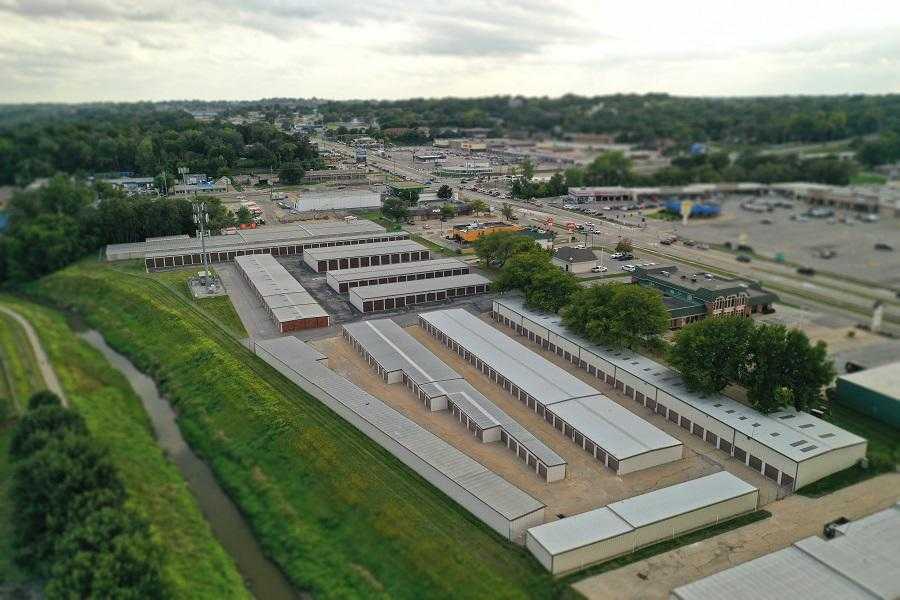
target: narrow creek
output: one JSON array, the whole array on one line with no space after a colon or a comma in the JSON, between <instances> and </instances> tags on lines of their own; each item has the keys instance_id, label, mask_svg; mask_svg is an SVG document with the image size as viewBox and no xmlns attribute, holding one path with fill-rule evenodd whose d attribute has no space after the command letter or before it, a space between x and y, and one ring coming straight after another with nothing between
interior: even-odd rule
<instances>
[{"instance_id":1,"label":"narrow creek","mask_svg":"<svg viewBox=\"0 0 900 600\"><path fill-rule=\"evenodd\" d=\"M154 381L142 373L124 356L109 347L101 334L94 330L80 331L79 336L101 352L111 364L126 377L139 397L150 418L159 445L178 468L197 500L202 512L216 537L235 562L251 593L260 600L294 600L310 596L295 591L278 567L265 556L248 524L235 505L219 486L210 468L194 454L183 438L176 422L176 415L167 399L162 397Z\"/></svg>"}]
</instances>

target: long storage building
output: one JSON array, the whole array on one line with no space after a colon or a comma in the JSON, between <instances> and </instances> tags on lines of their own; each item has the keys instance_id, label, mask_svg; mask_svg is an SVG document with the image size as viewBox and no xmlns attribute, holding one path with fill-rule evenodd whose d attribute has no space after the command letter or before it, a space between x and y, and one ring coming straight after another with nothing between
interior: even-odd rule
<instances>
[{"instance_id":1,"label":"long storage building","mask_svg":"<svg viewBox=\"0 0 900 600\"><path fill-rule=\"evenodd\" d=\"M405 239L400 240L360 245L333 247L324 247L305 249L303 256L304 262L314 271L324 273L331 270L356 268L382 265L408 263L413 261L428 260L430 256L430 250L419 243Z\"/></svg>"},{"instance_id":2,"label":"long storage building","mask_svg":"<svg viewBox=\"0 0 900 600\"><path fill-rule=\"evenodd\" d=\"M823 600L896 600L900 595L900 503L885 510L836 527L832 540L815 536L803 539L786 548L738 565L673 590L669 600L781 600L787 597L807 598Z\"/></svg>"},{"instance_id":3,"label":"long storage building","mask_svg":"<svg viewBox=\"0 0 900 600\"><path fill-rule=\"evenodd\" d=\"M403 231L387 232L379 225L365 219L349 222L323 222L265 226L259 229L241 230L234 234L210 236L206 240L207 257L210 262L221 262L232 261L237 256L252 254L295 255L302 254L304 248L353 244L364 244L408 239L409 234ZM109 245L106 249L106 258L110 261L140 258L144 260L147 270L203 264L200 239L186 236L169 236L160 238L149 238L143 242Z\"/></svg>"},{"instance_id":4,"label":"long storage building","mask_svg":"<svg viewBox=\"0 0 900 600\"><path fill-rule=\"evenodd\" d=\"M235 264L242 277L254 292L265 308L267 313L281 333L285 333L298 330L330 326L330 316L284 267L270 253L236 257Z\"/></svg>"},{"instance_id":5,"label":"long storage building","mask_svg":"<svg viewBox=\"0 0 900 600\"><path fill-rule=\"evenodd\" d=\"M543 522L545 505L507 481L327 367L318 352L292 336L255 342L254 352L290 380L309 393L494 530L507 539L522 543L525 529Z\"/></svg>"},{"instance_id":6,"label":"long storage building","mask_svg":"<svg viewBox=\"0 0 900 600\"><path fill-rule=\"evenodd\" d=\"M477 390L462 377L390 318L343 325L342 335L388 383L403 383L430 411L447 410L479 440L485 443L499 441L512 451L547 483L565 478L566 472L566 461Z\"/></svg>"},{"instance_id":7,"label":"long storage building","mask_svg":"<svg viewBox=\"0 0 900 600\"><path fill-rule=\"evenodd\" d=\"M490 286L490 281L477 273L439 278L410 280L400 282L354 288L349 295L350 303L362 312L367 313L388 310L430 302L450 300L456 298L475 295L487 292Z\"/></svg>"},{"instance_id":8,"label":"long storage building","mask_svg":"<svg viewBox=\"0 0 900 600\"><path fill-rule=\"evenodd\" d=\"M645 357L628 351L599 346L567 331L557 315L546 315L527 309L519 298L504 298L493 301L492 317L547 350L556 353L623 393L648 410L659 414L788 489L795 490L855 464L866 455L866 440L805 412L788 409L766 415L721 394L702 395L690 392L677 372Z\"/></svg>"},{"instance_id":9,"label":"long storage building","mask_svg":"<svg viewBox=\"0 0 900 600\"><path fill-rule=\"evenodd\" d=\"M758 506L758 489L725 471L717 473L615 502L604 507L530 528L526 533L526 547L548 571L554 574L567 573L629 553L646 546L756 510Z\"/></svg>"},{"instance_id":10,"label":"long storage building","mask_svg":"<svg viewBox=\"0 0 900 600\"><path fill-rule=\"evenodd\" d=\"M468 264L453 258L438 258L407 263L383 265L349 269L331 270L327 272L326 281L330 287L339 293L347 293L355 287L402 282L412 280L455 276L469 274L470 268Z\"/></svg>"},{"instance_id":11,"label":"long storage building","mask_svg":"<svg viewBox=\"0 0 900 600\"><path fill-rule=\"evenodd\" d=\"M419 314L419 325L476 367L489 378L530 408L601 463L621 475L678 460L682 457L683 449L682 443L629 411L577 378L460 308Z\"/></svg>"}]
</instances>

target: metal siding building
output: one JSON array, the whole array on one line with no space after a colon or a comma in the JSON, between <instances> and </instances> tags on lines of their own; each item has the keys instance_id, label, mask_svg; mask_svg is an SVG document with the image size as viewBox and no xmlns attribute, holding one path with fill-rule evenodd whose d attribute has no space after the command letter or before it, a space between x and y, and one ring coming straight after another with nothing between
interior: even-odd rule
<instances>
[{"instance_id":1,"label":"metal siding building","mask_svg":"<svg viewBox=\"0 0 900 600\"><path fill-rule=\"evenodd\" d=\"M559 456L490 400L469 384L462 376L452 369L391 319L381 319L344 325L342 335L366 360L387 383L403 383L430 411L448 410L457 421L472 432L479 441L486 442L500 441L548 483L562 479L566 476L566 461Z\"/></svg>"},{"instance_id":2,"label":"metal siding building","mask_svg":"<svg viewBox=\"0 0 900 600\"><path fill-rule=\"evenodd\" d=\"M305 329L330 326L330 316L284 267L272 256L268 254L244 256L235 258L235 264L242 277L254 292L281 333Z\"/></svg>"},{"instance_id":3,"label":"metal siding building","mask_svg":"<svg viewBox=\"0 0 900 600\"><path fill-rule=\"evenodd\" d=\"M673 590L670 596L671 600L780 600L788 596L824 600L884 600L900 598L900 504L838 527L836 536L830 540L814 536L799 541L787 548L741 564Z\"/></svg>"},{"instance_id":4,"label":"metal siding building","mask_svg":"<svg viewBox=\"0 0 900 600\"><path fill-rule=\"evenodd\" d=\"M739 460L788 489L794 490L853 465L865 456L867 441L862 438L804 412L786 410L765 415L747 406L720 394L705 396L690 392L677 372L645 357L628 351L601 347L567 331L558 316L538 313L525 308L521 299L495 299L492 313L495 319L548 350L564 357L607 384L615 387L640 404Z\"/></svg>"},{"instance_id":5,"label":"metal siding building","mask_svg":"<svg viewBox=\"0 0 900 600\"><path fill-rule=\"evenodd\" d=\"M304 251L302 260L314 271L322 273L330 270L366 267L378 265L397 264L430 259L430 251L424 246L416 242L405 239L401 240L348 246L311 248Z\"/></svg>"},{"instance_id":6,"label":"metal siding building","mask_svg":"<svg viewBox=\"0 0 900 600\"><path fill-rule=\"evenodd\" d=\"M571 572L673 537L755 510L758 503L758 489L723 470L717 473L636 496L601 508L534 527L526 531L526 546L544 567L553 574Z\"/></svg>"},{"instance_id":7,"label":"metal siding building","mask_svg":"<svg viewBox=\"0 0 900 600\"><path fill-rule=\"evenodd\" d=\"M507 539L521 543L525 529L543 522L544 505L442 440L325 366L318 353L293 336L278 339L255 342L254 352L287 378L313 396L384 448L406 465Z\"/></svg>"},{"instance_id":8,"label":"metal siding building","mask_svg":"<svg viewBox=\"0 0 900 600\"><path fill-rule=\"evenodd\" d=\"M489 290L490 280L476 274L463 275L428 279L410 280L403 282L353 288L349 295L350 303L363 313L383 311L430 302L441 301L484 293Z\"/></svg>"},{"instance_id":9,"label":"metal siding building","mask_svg":"<svg viewBox=\"0 0 900 600\"><path fill-rule=\"evenodd\" d=\"M475 366L489 378L511 394L604 465L620 475L681 459L683 451L682 443L611 400L592 387L503 334L488 326L462 308L419 314L419 325Z\"/></svg>"},{"instance_id":10,"label":"metal siding building","mask_svg":"<svg viewBox=\"0 0 900 600\"><path fill-rule=\"evenodd\" d=\"M889 364L839 376L836 385L836 399L838 403L896 428L900 429L900 361Z\"/></svg>"},{"instance_id":11,"label":"metal siding building","mask_svg":"<svg viewBox=\"0 0 900 600\"><path fill-rule=\"evenodd\" d=\"M454 258L438 258L440 259L425 260L402 264L391 264L358 268L329 271L326 276L326 281L331 288L340 293L347 293L355 287L401 282L411 280L455 276L469 274L470 266Z\"/></svg>"},{"instance_id":12,"label":"metal siding building","mask_svg":"<svg viewBox=\"0 0 900 600\"><path fill-rule=\"evenodd\" d=\"M381 208L381 193L365 190L344 190L312 191L302 192L294 207L300 211L341 210L347 210L367 208Z\"/></svg>"}]
</instances>

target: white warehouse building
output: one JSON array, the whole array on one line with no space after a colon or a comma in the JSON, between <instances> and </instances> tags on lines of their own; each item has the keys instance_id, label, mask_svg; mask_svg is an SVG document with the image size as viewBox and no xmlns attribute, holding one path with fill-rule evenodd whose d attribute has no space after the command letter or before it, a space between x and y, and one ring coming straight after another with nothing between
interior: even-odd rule
<instances>
[{"instance_id":1,"label":"white warehouse building","mask_svg":"<svg viewBox=\"0 0 900 600\"><path fill-rule=\"evenodd\" d=\"M554 574L567 573L632 552L643 547L756 510L758 506L758 489L725 471L660 489L612 503L604 507L530 528L526 533L526 547L548 571Z\"/></svg>"},{"instance_id":2,"label":"white warehouse building","mask_svg":"<svg viewBox=\"0 0 900 600\"><path fill-rule=\"evenodd\" d=\"M364 356L367 362L388 383L402 383L431 411L447 410L462 425L471 431L474 437L484 443L500 441L548 483L566 478L566 461L477 390L456 372L391 319L379 319L343 325L342 335L354 348Z\"/></svg>"},{"instance_id":3,"label":"white warehouse building","mask_svg":"<svg viewBox=\"0 0 900 600\"><path fill-rule=\"evenodd\" d=\"M419 324L428 332L472 364L489 378L532 410L601 463L621 475L682 459L682 443L608 398L592 387L503 334L463 309L451 309L419 314Z\"/></svg>"},{"instance_id":4,"label":"white warehouse building","mask_svg":"<svg viewBox=\"0 0 900 600\"><path fill-rule=\"evenodd\" d=\"M807 413L791 409L765 414L721 394L704 396L688 391L680 375L675 371L643 356L627 351L598 346L566 330L559 316L537 313L526 308L520 298L503 298L493 302L492 317L544 348L563 357L653 412L657 413L788 489L792 491L854 465L866 455L867 440Z\"/></svg>"}]
</instances>

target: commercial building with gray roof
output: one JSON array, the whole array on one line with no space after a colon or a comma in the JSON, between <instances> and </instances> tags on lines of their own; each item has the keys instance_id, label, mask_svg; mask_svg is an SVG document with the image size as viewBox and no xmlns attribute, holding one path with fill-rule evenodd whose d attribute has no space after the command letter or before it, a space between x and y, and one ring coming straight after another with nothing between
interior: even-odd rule
<instances>
[{"instance_id":1,"label":"commercial building with gray roof","mask_svg":"<svg viewBox=\"0 0 900 600\"><path fill-rule=\"evenodd\" d=\"M438 258L407 263L382 265L348 269L330 270L326 276L326 281L331 288L340 293L347 293L355 287L395 283L419 279L429 279L470 274L470 268L468 264L453 258Z\"/></svg>"},{"instance_id":2,"label":"commercial building with gray roof","mask_svg":"<svg viewBox=\"0 0 900 600\"><path fill-rule=\"evenodd\" d=\"M239 273L256 295L281 333L311 328L326 327L330 324L330 316L284 267L270 254L253 255L236 257L235 264Z\"/></svg>"},{"instance_id":3,"label":"commercial building with gray roof","mask_svg":"<svg viewBox=\"0 0 900 600\"><path fill-rule=\"evenodd\" d=\"M900 597L900 503L864 518L837 526L832 540L814 536L801 540L784 549L741 564L673 590L670 600L780 600L787 597L812 598L819 600L895 600Z\"/></svg>"},{"instance_id":4,"label":"commercial building with gray roof","mask_svg":"<svg viewBox=\"0 0 900 600\"><path fill-rule=\"evenodd\" d=\"M543 522L545 505L387 405L326 366L317 353L295 337L254 342L254 352L279 372L332 410L498 533L508 539L522 544L525 529Z\"/></svg>"},{"instance_id":5,"label":"commercial building with gray roof","mask_svg":"<svg viewBox=\"0 0 900 600\"><path fill-rule=\"evenodd\" d=\"M865 456L867 444L865 439L805 412L788 409L766 414L721 394L702 395L688 390L679 373L650 359L630 351L600 346L568 331L563 325L559 316L540 313L526 308L519 297L495 299L492 311L493 317L529 340L579 366L598 379L617 389L650 411L659 414L788 489L794 490L855 464Z\"/></svg>"},{"instance_id":6,"label":"commercial building with gray roof","mask_svg":"<svg viewBox=\"0 0 900 600\"><path fill-rule=\"evenodd\" d=\"M485 293L489 290L490 280L480 275L470 274L438 278L409 280L401 282L358 287L351 290L349 296L350 303L360 311L366 313L397 309L418 304L447 301L457 298Z\"/></svg>"},{"instance_id":7,"label":"commercial building with gray roof","mask_svg":"<svg viewBox=\"0 0 900 600\"><path fill-rule=\"evenodd\" d=\"M510 449L546 482L561 480L566 476L566 461L471 385L461 376L390 318L343 325L342 335L366 360L369 365L388 383L403 383L431 411L447 410L479 440L485 443L499 441Z\"/></svg>"},{"instance_id":8,"label":"commercial building with gray roof","mask_svg":"<svg viewBox=\"0 0 900 600\"><path fill-rule=\"evenodd\" d=\"M323 247L306 249L303 254L303 260L313 271L324 273L331 270L356 268L382 265L408 263L413 261L426 260L430 259L430 250L419 243L405 239L359 245L347 245L331 247Z\"/></svg>"},{"instance_id":9,"label":"commercial building with gray roof","mask_svg":"<svg viewBox=\"0 0 900 600\"><path fill-rule=\"evenodd\" d=\"M481 371L489 378L535 412L600 462L620 475L678 460L682 457L683 449L682 443L608 398L594 388L486 324L470 313L460 308L419 314L419 325Z\"/></svg>"},{"instance_id":10,"label":"commercial building with gray roof","mask_svg":"<svg viewBox=\"0 0 900 600\"><path fill-rule=\"evenodd\" d=\"M530 528L526 533L526 546L543 566L553 574L571 572L635 550L757 509L758 505L758 489L725 471L652 491L610 504L604 507Z\"/></svg>"}]
</instances>

